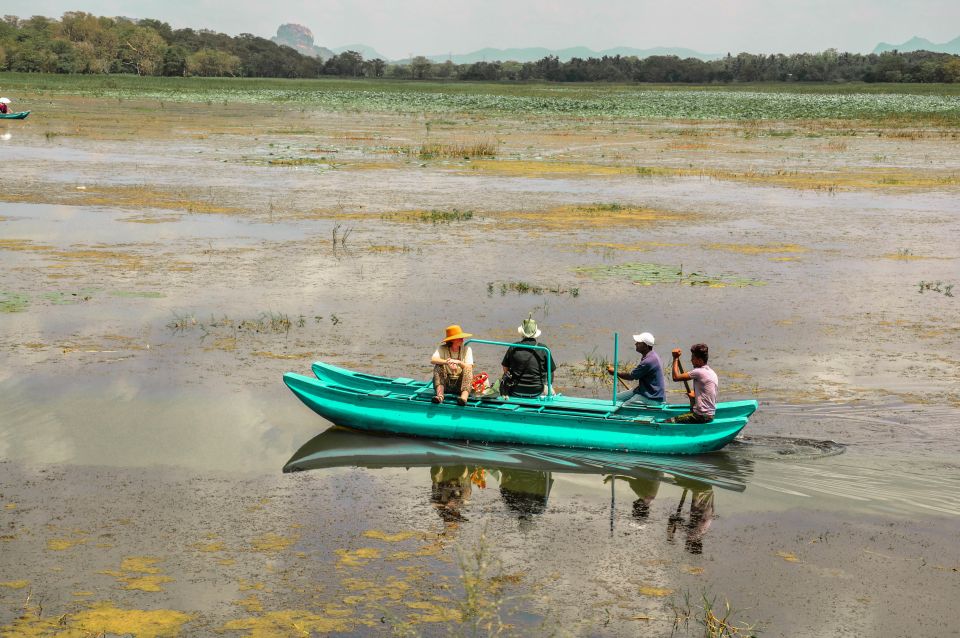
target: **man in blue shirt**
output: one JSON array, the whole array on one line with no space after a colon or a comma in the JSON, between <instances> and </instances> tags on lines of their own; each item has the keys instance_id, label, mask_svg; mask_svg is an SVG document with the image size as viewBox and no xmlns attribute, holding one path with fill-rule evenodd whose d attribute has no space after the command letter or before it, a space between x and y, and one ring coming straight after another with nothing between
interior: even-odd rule
<instances>
[{"instance_id":1,"label":"man in blue shirt","mask_svg":"<svg viewBox=\"0 0 960 638\"><path fill-rule=\"evenodd\" d=\"M634 403L649 404L657 404L665 402L665 387L663 371L661 360L653 348L655 341L653 335L647 332L633 336L636 346L636 351L642 355L640 363L629 373L617 373L618 378L625 380L637 380L638 384L635 389L619 393L616 399L627 405ZM613 374L614 370L612 366L607 366L608 373Z\"/></svg>"}]
</instances>

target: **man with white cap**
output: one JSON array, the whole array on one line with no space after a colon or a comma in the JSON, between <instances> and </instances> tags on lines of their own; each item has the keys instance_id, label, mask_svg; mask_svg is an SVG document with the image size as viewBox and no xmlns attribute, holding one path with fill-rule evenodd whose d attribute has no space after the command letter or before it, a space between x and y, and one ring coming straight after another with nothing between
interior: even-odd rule
<instances>
[{"instance_id":1,"label":"man with white cap","mask_svg":"<svg viewBox=\"0 0 960 638\"><path fill-rule=\"evenodd\" d=\"M639 364L629 373L617 372L617 377L624 380L636 380L639 384L633 389L617 394L617 400L626 403L658 404L665 402L665 386L662 362L657 354L653 349L655 342L654 336L648 332L644 332L634 336L636 351L641 354L642 358ZM614 373L613 366L608 366L607 370L610 375Z\"/></svg>"}]
</instances>

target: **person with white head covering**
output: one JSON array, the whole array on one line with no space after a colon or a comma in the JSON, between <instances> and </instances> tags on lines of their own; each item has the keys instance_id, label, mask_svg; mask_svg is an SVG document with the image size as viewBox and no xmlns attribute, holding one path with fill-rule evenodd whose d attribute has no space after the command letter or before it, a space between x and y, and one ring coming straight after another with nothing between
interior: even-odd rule
<instances>
[{"instance_id":1,"label":"person with white head covering","mask_svg":"<svg viewBox=\"0 0 960 638\"><path fill-rule=\"evenodd\" d=\"M546 351L539 349L510 347L501 361L504 375L500 382L500 395L528 398L540 396L547 391L548 372L548 357ZM547 347L542 343L537 341L542 332L530 313L517 329L523 338L516 344L530 346L537 345ZM555 376L555 372L558 365L551 352L549 361L551 376Z\"/></svg>"},{"instance_id":2,"label":"person with white head covering","mask_svg":"<svg viewBox=\"0 0 960 638\"><path fill-rule=\"evenodd\" d=\"M665 402L665 386L662 362L654 350L655 338L650 332L643 332L633 336L636 350L642 357L640 363L629 373L617 372L617 377L624 380L637 380L637 386L633 389L622 392L617 395L617 400L629 404L633 403L652 404L659 404ZM608 374L614 374L613 366L607 366Z\"/></svg>"},{"instance_id":3,"label":"person with white head covering","mask_svg":"<svg viewBox=\"0 0 960 638\"><path fill-rule=\"evenodd\" d=\"M6 114L10 113L9 103L11 105L11 99L4 97L0 97L0 114Z\"/></svg>"}]
</instances>

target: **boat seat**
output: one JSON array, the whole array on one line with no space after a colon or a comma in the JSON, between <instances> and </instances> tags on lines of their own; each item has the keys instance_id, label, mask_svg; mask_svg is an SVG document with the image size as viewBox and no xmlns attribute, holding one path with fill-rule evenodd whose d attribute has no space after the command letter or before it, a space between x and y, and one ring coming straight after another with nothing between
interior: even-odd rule
<instances>
[{"instance_id":1,"label":"boat seat","mask_svg":"<svg viewBox=\"0 0 960 638\"><path fill-rule=\"evenodd\" d=\"M415 379L409 378L399 377L393 379L390 383L397 385L412 385L416 383L421 383Z\"/></svg>"},{"instance_id":2,"label":"boat seat","mask_svg":"<svg viewBox=\"0 0 960 638\"><path fill-rule=\"evenodd\" d=\"M383 389L378 389L367 392L367 396L385 397L389 397L393 394L391 391Z\"/></svg>"}]
</instances>

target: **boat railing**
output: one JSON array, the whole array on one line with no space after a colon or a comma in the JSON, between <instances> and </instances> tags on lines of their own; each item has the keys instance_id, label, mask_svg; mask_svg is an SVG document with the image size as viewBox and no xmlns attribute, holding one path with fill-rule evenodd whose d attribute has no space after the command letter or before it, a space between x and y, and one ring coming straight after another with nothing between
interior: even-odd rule
<instances>
[{"instance_id":1,"label":"boat railing","mask_svg":"<svg viewBox=\"0 0 960 638\"><path fill-rule=\"evenodd\" d=\"M546 400L554 398L555 394L553 390L552 377L553 368L552 359L552 354L549 348L545 346L519 343L513 343L481 339L471 339L469 338L464 341L464 346L473 343L500 346L510 348L522 348L545 351L547 355L547 378L546 389L547 395L539 399Z\"/></svg>"}]
</instances>

